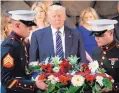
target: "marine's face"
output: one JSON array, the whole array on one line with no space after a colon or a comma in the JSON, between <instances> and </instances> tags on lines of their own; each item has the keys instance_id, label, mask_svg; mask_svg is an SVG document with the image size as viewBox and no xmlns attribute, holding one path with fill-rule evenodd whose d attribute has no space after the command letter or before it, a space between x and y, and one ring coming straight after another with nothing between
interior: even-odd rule
<instances>
[{"instance_id":1,"label":"marine's face","mask_svg":"<svg viewBox=\"0 0 119 93\"><path fill-rule=\"evenodd\" d=\"M31 29L33 28L25 25L26 24L20 23L20 28L19 26L20 30L20 33L22 37L28 37L30 34Z\"/></svg>"},{"instance_id":2,"label":"marine's face","mask_svg":"<svg viewBox=\"0 0 119 93\"><path fill-rule=\"evenodd\" d=\"M92 13L90 12L86 13L85 13L83 18L83 22L87 24L88 21L93 20L95 19Z\"/></svg>"},{"instance_id":3,"label":"marine's face","mask_svg":"<svg viewBox=\"0 0 119 93\"><path fill-rule=\"evenodd\" d=\"M64 24L66 17L65 12L59 9L60 10L50 11L50 13L48 13L48 20L51 25L55 28L57 29L62 27Z\"/></svg>"},{"instance_id":4,"label":"marine's face","mask_svg":"<svg viewBox=\"0 0 119 93\"><path fill-rule=\"evenodd\" d=\"M97 41L98 46L102 46L106 45L110 43L110 39L112 38L112 33L110 31L106 31L103 35L99 36L95 36L95 40Z\"/></svg>"}]
</instances>

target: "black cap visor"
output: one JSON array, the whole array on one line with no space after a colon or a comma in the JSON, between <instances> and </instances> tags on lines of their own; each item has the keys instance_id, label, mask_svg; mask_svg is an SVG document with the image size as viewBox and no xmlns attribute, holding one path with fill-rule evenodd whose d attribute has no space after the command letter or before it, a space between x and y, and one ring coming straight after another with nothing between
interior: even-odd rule
<instances>
[{"instance_id":1,"label":"black cap visor","mask_svg":"<svg viewBox=\"0 0 119 93\"><path fill-rule=\"evenodd\" d=\"M55 2L50 6L57 5L62 6L61 3L57 2Z\"/></svg>"},{"instance_id":2,"label":"black cap visor","mask_svg":"<svg viewBox=\"0 0 119 93\"><path fill-rule=\"evenodd\" d=\"M32 21L28 21L20 20L20 22L21 22L27 26L36 26L36 24Z\"/></svg>"},{"instance_id":3,"label":"black cap visor","mask_svg":"<svg viewBox=\"0 0 119 93\"><path fill-rule=\"evenodd\" d=\"M90 35L91 37L93 35L97 37L101 37L107 30L103 30L105 31L92 31Z\"/></svg>"}]
</instances>

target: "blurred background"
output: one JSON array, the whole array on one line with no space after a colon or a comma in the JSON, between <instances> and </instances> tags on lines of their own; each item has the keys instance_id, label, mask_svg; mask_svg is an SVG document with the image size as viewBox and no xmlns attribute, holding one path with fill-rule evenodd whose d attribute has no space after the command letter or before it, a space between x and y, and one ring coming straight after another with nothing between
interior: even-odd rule
<instances>
[{"instance_id":1,"label":"blurred background","mask_svg":"<svg viewBox=\"0 0 119 93\"><path fill-rule=\"evenodd\" d=\"M39 1L44 2L47 7L48 8L51 4L55 3L59 3L64 6L66 7L67 19L67 25L72 28L73 28L79 25L80 13L82 10L83 9L89 7L91 7L95 9L100 17L103 18L107 18L111 19L115 17L119 16L119 14L117 8L117 4L119 1L62 1L64 0L60 1L54 1L48 0L50 1L46 1L36 0ZM22 0L20 1L1 1L1 12L2 14L6 11L20 9L28 9L30 10L33 3L37 1L33 0L35 1Z\"/></svg>"}]
</instances>

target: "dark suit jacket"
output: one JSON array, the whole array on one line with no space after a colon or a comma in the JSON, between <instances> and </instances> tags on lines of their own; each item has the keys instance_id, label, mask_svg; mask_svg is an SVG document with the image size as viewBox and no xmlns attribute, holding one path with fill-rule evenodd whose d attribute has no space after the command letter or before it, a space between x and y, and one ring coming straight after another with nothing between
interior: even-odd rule
<instances>
[{"instance_id":1,"label":"dark suit jacket","mask_svg":"<svg viewBox=\"0 0 119 93\"><path fill-rule=\"evenodd\" d=\"M29 58L30 63L32 61L36 61L38 58L40 62L44 61L47 57L54 57L55 55L54 51L54 47L52 33L51 27L50 26L45 28L44 28L37 31L33 32L31 40L31 42L29 54L30 56L29 55L30 60ZM84 46L83 41L80 33L78 33L80 32L69 28L65 26L64 28L65 34L65 56L66 58L72 55L76 55L76 56L80 57L83 62L86 62L86 60Z\"/></svg>"}]
</instances>

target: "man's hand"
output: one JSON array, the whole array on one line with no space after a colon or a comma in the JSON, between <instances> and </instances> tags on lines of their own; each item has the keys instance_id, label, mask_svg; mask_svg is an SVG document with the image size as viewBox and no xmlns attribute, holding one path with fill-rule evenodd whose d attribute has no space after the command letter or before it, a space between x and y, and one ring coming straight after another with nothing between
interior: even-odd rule
<instances>
[{"instance_id":1,"label":"man's hand","mask_svg":"<svg viewBox=\"0 0 119 93\"><path fill-rule=\"evenodd\" d=\"M35 82L37 87L38 88L42 90L47 90L48 86L48 85L44 83L44 80L38 80Z\"/></svg>"},{"instance_id":2,"label":"man's hand","mask_svg":"<svg viewBox=\"0 0 119 93\"><path fill-rule=\"evenodd\" d=\"M111 91L111 90L107 88L104 88L100 91L104 92L108 92Z\"/></svg>"}]
</instances>

